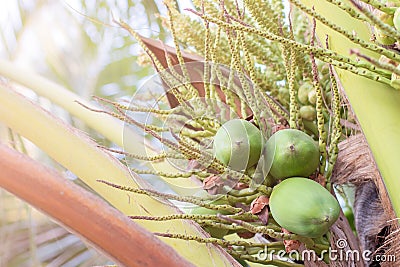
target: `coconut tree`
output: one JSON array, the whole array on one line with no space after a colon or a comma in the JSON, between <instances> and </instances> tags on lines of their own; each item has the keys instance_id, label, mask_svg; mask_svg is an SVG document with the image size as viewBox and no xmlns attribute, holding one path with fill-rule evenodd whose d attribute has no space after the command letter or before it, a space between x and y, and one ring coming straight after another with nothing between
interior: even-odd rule
<instances>
[{"instance_id":1,"label":"coconut tree","mask_svg":"<svg viewBox=\"0 0 400 267\"><path fill-rule=\"evenodd\" d=\"M324 253L330 248L350 254L367 250L386 257L389 267L397 255L398 205L396 171L398 136L396 114L398 110L397 28L397 2L361 1L290 1L290 6L281 1L241 1L193 1L192 9L182 10L172 1L165 1L165 16L160 19L171 34L171 46L139 35L125 20L114 19L112 24L133 38L145 53L158 74L136 91L131 100L101 96L97 90L89 89L89 94L97 94L96 103L65 89L60 85L7 61L0 62L0 74L64 109L69 115L84 121L90 135L100 134L109 140L100 145L75 129L75 123L62 122L16 92L12 83L2 82L0 89L0 122L36 145L46 154L75 175L108 203L61 179L58 174L3 147L0 180L3 187L41 209L89 241L118 263L126 265L148 264L189 265L241 265L308 266L345 265L349 258L336 260ZM377 264L365 257L360 260L350 259L356 267ZM317 254L319 259L307 257L291 258L292 253L304 252ZM145 175L153 175L154 188L144 179ZM329 192L339 198L344 213L339 211L339 205ZM284 252L266 257L266 250ZM97 82L107 76L97 70ZM85 87L100 88L92 80ZM156 251L155 246L160 246L168 255ZM146 252L137 253L139 243ZM288 184L295 184L289 190L283 189ZM293 193L278 196L280 191ZM36 195L29 189L38 187ZM92 221L84 220L88 212ZM160 242L155 235L175 250ZM232 128L232 121L241 122ZM352 228L353 211L356 219ZM110 28L104 22L101 27ZM303 193L315 187L309 194Z\"/></svg>"}]
</instances>

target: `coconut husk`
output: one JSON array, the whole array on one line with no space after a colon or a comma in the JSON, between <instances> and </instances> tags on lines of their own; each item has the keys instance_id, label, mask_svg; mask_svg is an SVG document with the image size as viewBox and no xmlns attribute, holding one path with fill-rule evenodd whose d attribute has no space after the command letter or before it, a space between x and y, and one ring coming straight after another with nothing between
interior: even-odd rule
<instances>
[{"instance_id":1,"label":"coconut husk","mask_svg":"<svg viewBox=\"0 0 400 267\"><path fill-rule=\"evenodd\" d=\"M354 211L356 228L360 245L362 251L370 250L376 254L382 254L388 257L394 256L400 259L399 251L400 245L400 235L398 235L399 228L397 220L381 176L364 135L360 133L350 137L339 144L339 152L332 178L332 183L338 185L349 184L355 187L355 196ZM379 265L376 263L366 262L365 266L394 266L393 262L383 262Z\"/></svg>"}]
</instances>

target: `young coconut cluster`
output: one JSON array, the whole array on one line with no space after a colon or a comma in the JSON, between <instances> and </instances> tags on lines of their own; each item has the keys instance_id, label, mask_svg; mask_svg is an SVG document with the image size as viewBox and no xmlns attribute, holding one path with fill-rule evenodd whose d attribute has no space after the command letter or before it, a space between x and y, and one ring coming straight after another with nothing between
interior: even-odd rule
<instances>
[{"instance_id":1,"label":"young coconut cluster","mask_svg":"<svg viewBox=\"0 0 400 267\"><path fill-rule=\"evenodd\" d=\"M299 111L301 118L306 121L315 121L317 118L317 112L315 107L317 100L316 90L315 90L312 79L308 78L301 82L298 88L297 95L298 101L300 106ZM327 105L331 105L332 99L331 86L330 81L329 68L327 64L321 62L318 65L318 71L320 75L320 83L322 88L323 98ZM329 115L325 113L324 115L327 119Z\"/></svg>"},{"instance_id":2,"label":"young coconut cluster","mask_svg":"<svg viewBox=\"0 0 400 267\"><path fill-rule=\"evenodd\" d=\"M204 168L177 173L167 173L162 170L141 169L131 168L136 174L154 174L164 179L183 178L193 178L202 181L206 196L181 196L163 193L153 190L128 188L109 184L119 189L160 198L193 204L197 207L183 213L164 216L131 216L132 219L163 221L182 219L189 219L201 225L212 236L207 238L178 233L156 233L164 237L218 244L236 258L281 266L298 266L292 261L275 259L271 260L260 260L255 257L260 248L291 251L299 249L301 243L306 248L317 252L329 248L328 231L339 215L339 205L331 193L330 179L338 152L337 144L342 137L342 108L332 66L375 80L390 83L389 72L336 53L328 48L314 45L315 29L306 31L299 10L318 18L314 10L305 8L298 0L290 1L300 9L293 11L293 18L301 27L287 26L280 21L284 8L281 1L266 1L244 0L246 12L238 5L238 1L221 1L219 6L213 1L193 1L197 10L190 10L204 21L192 20L169 5L170 16L167 21L173 34L177 61L181 65L182 75L171 70L162 77L164 82L172 88L169 92L179 104L164 110L138 106L128 107L112 102L117 113L107 113L141 129L172 150L152 156L142 156L123 153L128 157L151 162L172 159L186 160L188 164L196 164ZM188 81L185 59L180 50L180 43L193 48L205 59L227 65L232 70L238 71L237 78L230 74L225 77L217 67L203 73L205 83L212 81L216 77L221 83L217 86L204 85L201 91L196 89ZM144 124L125 114L125 110L150 113L161 120L167 117L183 121L186 127L179 131L172 127L168 128ZM125 24L121 23L138 41L159 71L172 67L171 58L166 57L167 66L163 65L137 34ZM392 59L398 57L380 46L367 44L350 33L338 28L342 33L361 45L382 53ZM223 103L236 112L236 116L221 124L213 120L227 107L222 105L215 108L208 103ZM213 140L212 152L198 146L209 137ZM160 134L170 131L174 140L166 139ZM316 58L329 64L316 63ZM245 79L242 70L249 76Z\"/></svg>"},{"instance_id":3,"label":"young coconut cluster","mask_svg":"<svg viewBox=\"0 0 400 267\"><path fill-rule=\"evenodd\" d=\"M268 204L273 218L280 226L293 233L312 238L320 237L328 231L330 226L338 219L340 208L336 199L320 184L307 178L318 169L320 161L320 155L317 143L308 134L296 129L287 129L279 130L270 137L264 145L263 137L258 128L248 121L241 119L227 121L217 132L214 139L214 155L227 166L238 171L247 170L257 164L263 164L263 170L271 170L263 175L271 175L278 185L274 186ZM262 159L259 163L260 155L263 155Z\"/></svg>"}]
</instances>

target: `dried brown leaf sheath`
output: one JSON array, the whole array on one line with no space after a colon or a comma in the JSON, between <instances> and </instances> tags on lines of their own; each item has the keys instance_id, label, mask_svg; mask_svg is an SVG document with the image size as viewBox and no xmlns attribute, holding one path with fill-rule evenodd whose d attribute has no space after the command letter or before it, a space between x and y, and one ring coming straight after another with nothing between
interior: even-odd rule
<instances>
[{"instance_id":1,"label":"dried brown leaf sheath","mask_svg":"<svg viewBox=\"0 0 400 267\"><path fill-rule=\"evenodd\" d=\"M179 63L178 59L176 55L176 50L172 47L165 44L163 42L140 36L141 39L146 46L153 52L155 56L160 62L165 69L169 68L166 58L166 56L170 57L172 64L178 65ZM196 62L196 66L199 67L194 70L188 69L189 75L191 81L196 81L191 84L198 90L200 97L204 97L205 93L204 84L205 83L197 81L204 81L202 76L204 68L203 63L204 59L200 55L191 54L182 51L182 55L185 63L189 63ZM168 101L171 107L173 108L179 105L178 101L172 93L168 92L169 88L165 83L163 87L166 87ZM216 87L216 91L222 101L226 103L226 97L218 85L218 81L215 81ZM229 70L221 66L221 71L225 77L229 77ZM240 86L240 82L237 76L236 78L235 76L234 81L236 85ZM178 66L174 66L175 70L180 74L182 74L181 70ZM235 101L237 106L240 107L240 103L239 96ZM240 108L235 111L239 114L241 114ZM248 114L251 114L251 111L248 107L247 110Z\"/></svg>"}]
</instances>

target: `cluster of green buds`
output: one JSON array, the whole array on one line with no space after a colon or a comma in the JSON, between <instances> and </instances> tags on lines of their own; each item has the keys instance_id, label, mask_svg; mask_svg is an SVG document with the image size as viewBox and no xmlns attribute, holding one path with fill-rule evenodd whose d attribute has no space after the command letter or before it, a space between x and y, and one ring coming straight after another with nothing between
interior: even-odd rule
<instances>
[{"instance_id":1,"label":"cluster of green buds","mask_svg":"<svg viewBox=\"0 0 400 267\"><path fill-rule=\"evenodd\" d=\"M303 120L310 121L315 121L317 117L316 104L317 100L317 96L312 79L306 78L301 82L297 92L298 100L300 104L299 112ZM322 86L323 98L324 102L327 107L331 105L332 98L330 77L328 64L323 62L319 62L318 69L320 84Z\"/></svg>"}]
</instances>

